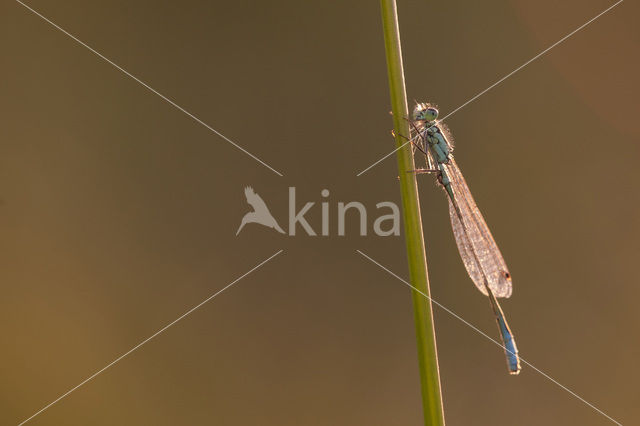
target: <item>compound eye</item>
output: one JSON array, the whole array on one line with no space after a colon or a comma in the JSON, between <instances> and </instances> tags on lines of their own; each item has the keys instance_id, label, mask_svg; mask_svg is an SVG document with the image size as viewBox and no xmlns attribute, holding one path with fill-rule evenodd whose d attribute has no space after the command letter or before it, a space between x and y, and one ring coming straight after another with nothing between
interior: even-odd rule
<instances>
[{"instance_id":1,"label":"compound eye","mask_svg":"<svg viewBox=\"0 0 640 426\"><path fill-rule=\"evenodd\" d=\"M438 111L436 108L430 107L425 111L425 119L428 121L434 121L437 119L438 115Z\"/></svg>"},{"instance_id":2,"label":"compound eye","mask_svg":"<svg viewBox=\"0 0 640 426\"><path fill-rule=\"evenodd\" d=\"M419 121L424 120L424 110L418 106L417 105L413 112L413 117L414 121Z\"/></svg>"}]
</instances>

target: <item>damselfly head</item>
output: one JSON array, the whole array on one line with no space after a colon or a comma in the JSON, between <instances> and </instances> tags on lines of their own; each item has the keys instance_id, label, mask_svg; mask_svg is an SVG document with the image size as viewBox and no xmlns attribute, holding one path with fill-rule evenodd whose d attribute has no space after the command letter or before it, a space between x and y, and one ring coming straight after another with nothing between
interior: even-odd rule
<instances>
[{"instance_id":1,"label":"damselfly head","mask_svg":"<svg viewBox=\"0 0 640 426\"><path fill-rule=\"evenodd\" d=\"M436 120L438 116L438 110L434 107L427 104L422 103L418 103L415 107L413 113L413 117L414 121L432 122Z\"/></svg>"}]
</instances>

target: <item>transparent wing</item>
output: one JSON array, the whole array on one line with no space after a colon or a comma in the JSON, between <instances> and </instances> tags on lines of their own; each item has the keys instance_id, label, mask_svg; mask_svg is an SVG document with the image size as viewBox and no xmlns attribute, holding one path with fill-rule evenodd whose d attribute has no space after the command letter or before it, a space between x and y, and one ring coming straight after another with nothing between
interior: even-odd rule
<instances>
[{"instance_id":1,"label":"transparent wing","mask_svg":"<svg viewBox=\"0 0 640 426\"><path fill-rule=\"evenodd\" d=\"M488 295L484 282L486 276L487 284L496 297L510 297L512 292L512 282L510 273L485 221L475 202L463 177L454 159L451 157L450 162L443 165L451 183L454 199L449 199L450 217L454 234L459 251L466 269L476 286L484 295Z\"/></svg>"},{"instance_id":2,"label":"transparent wing","mask_svg":"<svg viewBox=\"0 0 640 426\"><path fill-rule=\"evenodd\" d=\"M484 286L481 268L473 253L473 249L471 243L464 230L451 199L449 199L449 209L453 232L458 248L461 257L469 275L475 284L482 293L488 296L488 294Z\"/></svg>"}]
</instances>

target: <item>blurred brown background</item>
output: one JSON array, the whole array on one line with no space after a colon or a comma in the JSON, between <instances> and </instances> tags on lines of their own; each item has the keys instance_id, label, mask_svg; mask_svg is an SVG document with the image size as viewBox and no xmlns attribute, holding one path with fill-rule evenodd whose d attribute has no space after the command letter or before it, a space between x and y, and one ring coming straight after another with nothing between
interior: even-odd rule
<instances>
[{"instance_id":1,"label":"blurred brown background","mask_svg":"<svg viewBox=\"0 0 640 426\"><path fill-rule=\"evenodd\" d=\"M392 157L358 178L354 175L393 149L385 60L378 2L364 2L47 1L32 0L29 5L283 173L277 176L18 4L9 0L0 6L2 38L0 179L1 369L0 423L15 425L278 250L285 252L30 422L34 425L250 425L421 425L422 417L410 294L403 284L354 252L359 248L398 274L407 277L403 238L358 237L356 221L347 223L347 237L335 236L336 202L359 200L374 214L377 201L399 201L396 163ZM514 274L514 296L503 303L524 358L622 423L640 423L638 402L640 206L638 8L628 0L447 120L457 142L456 156ZM612 4L607 1L558 1L440 2L422 0L398 2L409 98L436 102L444 115ZM608 420L525 365L520 377L508 377L501 349L438 308L435 313L446 417L449 425L607 425ZM433 297L493 337L498 337L487 300L472 285L459 258L450 228L445 197L428 176L421 176L421 196ZM254 224L234 234L248 208L242 189L249 184L263 197L282 226L287 222L287 187L296 186L299 203L317 202L308 218L320 230L320 190L329 188L333 225L331 237L285 236Z\"/></svg>"}]
</instances>

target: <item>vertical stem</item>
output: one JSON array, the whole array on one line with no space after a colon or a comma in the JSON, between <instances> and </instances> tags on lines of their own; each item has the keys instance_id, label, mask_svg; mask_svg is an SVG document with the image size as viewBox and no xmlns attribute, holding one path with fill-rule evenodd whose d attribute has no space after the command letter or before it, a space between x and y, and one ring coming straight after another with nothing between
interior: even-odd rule
<instances>
[{"instance_id":1,"label":"vertical stem","mask_svg":"<svg viewBox=\"0 0 640 426\"><path fill-rule=\"evenodd\" d=\"M416 178L415 173L406 173L415 169L412 147L403 136L408 137L411 132L407 121L408 111L396 4L395 0L381 0L383 26L394 127L397 147L405 146L397 151L397 155L407 253L411 283L415 288L430 298L426 299L418 291L412 290L412 297L415 323L425 425L434 426L444 425L444 420L436 345L425 249Z\"/></svg>"}]
</instances>

